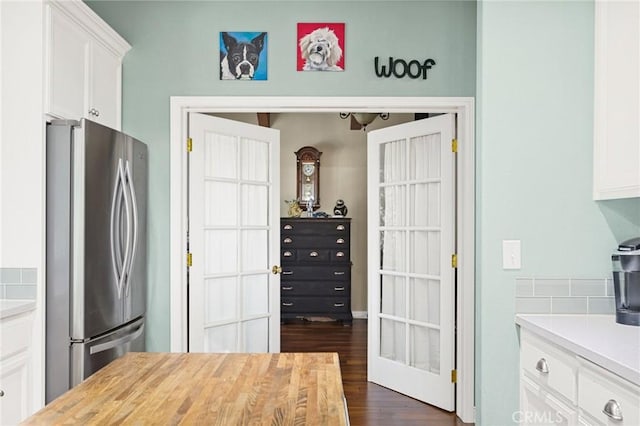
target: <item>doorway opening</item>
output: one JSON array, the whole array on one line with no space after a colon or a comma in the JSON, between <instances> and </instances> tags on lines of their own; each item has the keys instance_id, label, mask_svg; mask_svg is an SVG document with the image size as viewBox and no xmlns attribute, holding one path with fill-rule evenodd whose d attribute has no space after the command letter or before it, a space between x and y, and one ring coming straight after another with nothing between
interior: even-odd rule
<instances>
[{"instance_id":1,"label":"doorway opening","mask_svg":"<svg viewBox=\"0 0 640 426\"><path fill-rule=\"evenodd\" d=\"M458 117L458 172L456 183L459 200L456 219L458 233L458 290L456 304L457 308L456 363L457 375L456 412L463 421L472 422L474 418L474 214L474 108L473 98L373 98L256 97L173 97L171 101L171 217L171 350L182 351L186 348L187 330L186 308L187 304L186 292L187 272L185 260L187 219L186 210L187 186L186 170L187 154L184 148L188 132L188 118L190 111L215 114L268 112L273 113L328 112L338 114L345 111L403 113L455 113ZM331 199L325 202L332 203Z\"/></svg>"}]
</instances>

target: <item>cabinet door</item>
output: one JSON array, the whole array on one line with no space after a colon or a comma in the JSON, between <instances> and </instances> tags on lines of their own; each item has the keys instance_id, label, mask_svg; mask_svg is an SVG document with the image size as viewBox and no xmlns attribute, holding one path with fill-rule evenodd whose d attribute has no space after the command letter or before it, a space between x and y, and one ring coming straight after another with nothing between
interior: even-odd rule
<instances>
[{"instance_id":1,"label":"cabinet door","mask_svg":"<svg viewBox=\"0 0 640 426\"><path fill-rule=\"evenodd\" d=\"M54 7L49 7L49 31L47 81L47 112L59 118L78 119L83 116L86 102L85 94L87 74L86 59L89 48L89 37L82 29L65 14Z\"/></svg>"},{"instance_id":2,"label":"cabinet door","mask_svg":"<svg viewBox=\"0 0 640 426\"><path fill-rule=\"evenodd\" d=\"M85 116L92 120L118 130L120 126L119 118L120 114L119 108L121 95L120 90L121 62L120 58L97 42L93 42L91 45L88 99L87 111L85 111Z\"/></svg>"},{"instance_id":3,"label":"cabinet door","mask_svg":"<svg viewBox=\"0 0 640 426\"><path fill-rule=\"evenodd\" d=\"M29 414L28 410L30 398L29 392L28 361L28 353L25 351L2 361L0 365L0 392L2 395L0 398L0 424L5 425L16 424L23 420Z\"/></svg>"}]
</instances>

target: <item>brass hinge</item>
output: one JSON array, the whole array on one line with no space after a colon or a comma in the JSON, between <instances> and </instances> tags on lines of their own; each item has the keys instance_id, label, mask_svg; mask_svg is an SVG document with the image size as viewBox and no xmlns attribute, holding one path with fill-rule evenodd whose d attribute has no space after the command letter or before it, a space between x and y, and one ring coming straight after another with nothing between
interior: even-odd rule
<instances>
[{"instance_id":1,"label":"brass hinge","mask_svg":"<svg viewBox=\"0 0 640 426\"><path fill-rule=\"evenodd\" d=\"M458 263L457 260L457 254L452 254L451 261L452 268L457 268Z\"/></svg>"},{"instance_id":2,"label":"brass hinge","mask_svg":"<svg viewBox=\"0 0 640 426\"><path fill-rule=\"evenodd\" d=\"M457 153L458 151L458 142L456 138L452 139L452 144L451 146L452 152Z\"/></svg>"},{"instance_id":3,"label":"brass hinge","mask_svg":"<svg viewBox=\"0 0 640 426\"><path fill-rule=\"evenodd\" d=\"M455 370L451 370L451 382L453 383L457 383L457 370L453 369Z\"/></svg>"},{"instance_id":4,"label":"brass hinge","mask_svg":"<svg viewBox=\"0 0 640 426\"><path fill-rule=\"evenodd\" d=\"M192 267L192 255L189 251L187 254L187 267Z\"/></svg>"},{"instance_id":5,"label":"brass hinge","mask_svg":"<svg viewBox=\"0 0 640 426\"><path fill-rule=\"evenodd\" d=\"M187 141L187 152L192 152L193 145L192 140L192 138L188 138Z\"/></svg>"}]
</instances>

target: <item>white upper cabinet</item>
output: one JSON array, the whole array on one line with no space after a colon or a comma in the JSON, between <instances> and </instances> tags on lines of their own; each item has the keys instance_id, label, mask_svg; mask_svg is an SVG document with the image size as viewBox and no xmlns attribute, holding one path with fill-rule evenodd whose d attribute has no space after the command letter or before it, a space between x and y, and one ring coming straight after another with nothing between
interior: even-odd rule
<instances>
[{"instance_id":1,"label":"white upper cabinet","mask_svg":"<svg viewBox=\"0 0 640 426\"><path fill-rule=\"evenodd\" d=\"M122 59L130 47L127 42L114 31L81 1L49 1L47 9L46 32L47 63L45 101L45 111L54 118L78 119L84 117L116 129L121 128L121 79Z\"/></svg>"},{"instance_id":2,"label":"white upper cabinet","mask_svg":"<svg viewBox=\"0 0 640 426\"><path fill-rule=\"evenodd\" d=\"M595 97L594 120L594 200L623 198L640 197L640 1L609 1L601 0L595 2Z\"/></svg>"}]
</instances>

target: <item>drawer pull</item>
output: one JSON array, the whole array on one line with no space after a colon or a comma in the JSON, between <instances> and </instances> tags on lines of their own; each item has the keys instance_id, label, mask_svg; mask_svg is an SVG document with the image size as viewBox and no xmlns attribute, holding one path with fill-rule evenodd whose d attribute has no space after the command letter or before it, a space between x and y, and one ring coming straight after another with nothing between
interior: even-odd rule
<instances>
[{"instance_id":1,"label":"drawer pull","mask_svg":"<svg viewBox=\"0 0 640 426\"><path fill-rule=\"evenodd\" d=\"M548 364L544 358L541 358L536 364L536 370L544 374L548 374L549 372Z\"/></svg>"},{"instance_id":2,"label":"drawer pull","mask_svg":"<svg viewBox=\"0 0 640 426\"><path fill-rule=\"evenodd\" d=\"M282 271L282 275L293 275L293 271Z\"/></svg>"},{"instance_id":3,"label":"drawer pull","mask_svg":"<svg viewBox=\"0 0 640 426\"><path fill-rule=\"evenodd\" d=\"M345 226L343 225L337 225L336 230L341 231L345 230Z\"/></svg>"},{"instance_id":4,"label":"drawer pull","mask_svg":"<svg viewBox=\"0 0 640 426\"><path fill-rule=\"evenodd\" d=\"M292 243L294 241L290 238L288 237L284 239L283 242L283 243L288 244Z\"/></svg>"},{"instance_id":5,"label":"drawer pull","mask_svg":"<svg viewBox=\"0 0 640 426\"><path fill-rule=\"evenodd\" d=\"M290 307L294 305L292 302L283 302L282 305L286 307Z\"/></svg>"},{"instance_id":6,"label":"drawer pull","mask_svg":"<svg viewBox=\"0 0 640 426\"><path fill-rule=\"evenodd\" d=\"M309 253L309 256L312 257L318 257L318 252L314 251L313 251Z\"/></svg>"},{"instance_id":7,"label":"drawer pull","mask_svg":"<svg viewBox=\"0 0 640 426\"><path fill-rule=\"evenodd\" d=\"M286 230L291 230L293 229L292 225L288 224L284 225L283 229Z\"/></svg>"},{"instance_id":8,"label":"drawer pull","mask_svg":"<svg viewBox=\"0 0 640 426\"><path fill-rule=\"evenodd\" d=\"M336 241L337 244L344 244L345 242L346 241L342 238L338 238Z\"/></svg>"},{"instance_id":9,"label":"drawer pull","mask_svg":"<svg viewBox=\"0 0 640 426\"><path fill-rule=\"evenodd\" d=\"M288 251L287 251L283 253L283 256L286 257L290 257L292 256L292 252Z\"/></svg>"},{"instance_id":10,"label":"drawer pull","mask_svg":"<svg viewBox=\"0 0 640 426\"><path fill-rule=\"evenodd\" d=\"M336 257L343 257L345 256L344 252L341 251L336 253Z\"/></svg>"},{"instance_id":11,"label":"drawer pull","mask_svg":"<svg viewBox=\"0 0 640 426\"><path fill-rule=\"evenodd\" d=\"M334 275L339 276L343 275L346 273L343 271L334 271Z\"/></svg>"},{"instance_id":12,"label":"drawer pull","mask_svg":"<svg viewBox=\"0 0 640 426\"><path fill-rule=\"evenodd\" d=\"M281 287L282 290L287 291L293 290L293 287L292 286L288 286L286 287Z\"/></svg>"},{"instance_id":13,"label":"drawer pull","mask_svg":"<svg viewBox=\"0 0 640 426\"><path fill-rule=\"evenodd\" d=\"M334 307L343 307L346 305L343 303L334 303Z\"/></svg>"},{"instance_id":14,"label":"drawer pull","mask_svg":"<svg viewBox=\"0 0 640 426\"><path fill-rule=\"evenodd\" d=\"M345 287L334 287L334 291L344 291L345 289Z\"/></svg>"},{"instance_id":15,"label":"drawer pull","mask_svg":"<svg viewBox=\"0 0 640 426\"><path fill-rule=\"evenodd\" d=\"M618 421L622 421L623 419L622 412L620 407L618 403L614 400L610 399L605 405L602 411L603 413L613 420Z\"/></svg>"}]
</instances>

